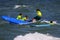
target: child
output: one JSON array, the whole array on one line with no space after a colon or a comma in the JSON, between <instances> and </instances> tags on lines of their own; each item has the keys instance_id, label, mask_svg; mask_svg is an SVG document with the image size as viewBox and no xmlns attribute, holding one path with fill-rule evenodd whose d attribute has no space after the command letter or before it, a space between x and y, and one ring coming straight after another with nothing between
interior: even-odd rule
<instances>
[{"instance_id":1,"label":"child","mask_svg":"<svg viewBox=\"0 0 60 40\"><path fill-rule=\"evenodd\" d=\"M22 13L20 13L17 17L18 20L22 19Z\"/></svg>"}]
</instances>

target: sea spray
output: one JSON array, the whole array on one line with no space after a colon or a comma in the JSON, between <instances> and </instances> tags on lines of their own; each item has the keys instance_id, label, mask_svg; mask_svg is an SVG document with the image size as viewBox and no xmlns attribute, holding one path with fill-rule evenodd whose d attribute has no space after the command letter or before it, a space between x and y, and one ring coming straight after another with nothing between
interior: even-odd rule
<instances>
[{"instance_id":1,"label":"sea spray","mask_svg":"<svg viewBox=\"0 0 60 40\"><path fill-rule=\"evenodd\" d=\"M36 33L31 33L24 35L25 36L20 35L14 38L14 40L60 40L60 38L58 38L51 36L48 34L49 35L40 33L34 32Z\"/></svg>"}]
</instances>

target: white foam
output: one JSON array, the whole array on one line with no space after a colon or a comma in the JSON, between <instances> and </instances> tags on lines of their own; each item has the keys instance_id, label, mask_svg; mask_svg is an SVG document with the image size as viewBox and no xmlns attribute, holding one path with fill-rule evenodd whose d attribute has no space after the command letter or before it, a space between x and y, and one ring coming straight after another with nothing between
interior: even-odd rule
<instances>
[{"instance_id":1,"label":"white foam","mask_svg":"<svg viewBox=\"0 0 60 40\"><path fill-rule=\"evenodd\" d=\"M60 25L60 23L56 22L58 21L53 21L53 24ZM51 23L49 22L51 21L44 20L42 21L41 22Z\"/></svg>"},{"instance_id":2,"label":"white foam","mask_svg":"<svg viewBox=\"0 0 60 40\"><path fill-rule=\"evenodd\" d=\"M49 36L49 33L48 35L39 33L35 32L37 33L31 33L27 34L24 36L20 35L14 38L14 40L60 40L60 38L52 37L54 36Z\"/></svg>"},{"instance_id":3,"label":"white foam","mask_svg":"<svg viewBox=\"0 0 60 40\"><path fill-rule=\"evenodd\" d=\"M15 4L14 9L21 7L21 5L16 5Z\"/></svg>"},{"instance_id":4,"label":"white foam","mask_svg":"<svg viewBox=\"0 0 60 40\"><path fill-rule=\"evenodd\" d=\"M15 9L23 7L29 7L29 5L15 5L14 8Z\"/></svg>"}]
</instances>

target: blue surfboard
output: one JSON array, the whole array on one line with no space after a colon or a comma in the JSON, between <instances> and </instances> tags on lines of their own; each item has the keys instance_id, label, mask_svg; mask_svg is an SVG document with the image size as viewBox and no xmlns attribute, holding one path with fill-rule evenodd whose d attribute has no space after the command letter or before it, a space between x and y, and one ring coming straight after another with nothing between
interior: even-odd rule
<instances>
[{"instance_id":1,"label":"blue surfboard","mask_svg":"<svg viewBox=\"0 0 60 40\"><path fill-rule=\"evenodd\" d=\"M20 24L21 25L25 24L29 24L30 22L22 20L18 20L15 18L10 17L6 16L2 16L2 20L3 19L11 23Z\"/></svg>"},{"instance_id":2,"label":"blue surfboard","mask_svg":"<svg viewBox=\"0 0 60 40\"><path fill-rule=\"evenodd\" d=\"M38 24L40 25L36 24L38 25L32 25L30 26L37 27L50 27L52 25L48 24Z\"/></svg>"}]
</instances>

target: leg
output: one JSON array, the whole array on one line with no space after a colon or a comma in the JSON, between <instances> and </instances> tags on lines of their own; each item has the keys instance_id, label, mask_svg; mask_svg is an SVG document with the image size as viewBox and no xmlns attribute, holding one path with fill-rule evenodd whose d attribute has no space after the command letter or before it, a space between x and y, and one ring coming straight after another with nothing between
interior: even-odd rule
<instances>
[{"instance_id":1,"label":"leg","mask_svg":"<svg viewBox=\"0 0 60 40\"><path fill-rule=\"evenodd\" d=\"M34 16L34 19L39 20L42 18L40 16L36 16L35 18Z\"/></svg>"}]
</instances>

